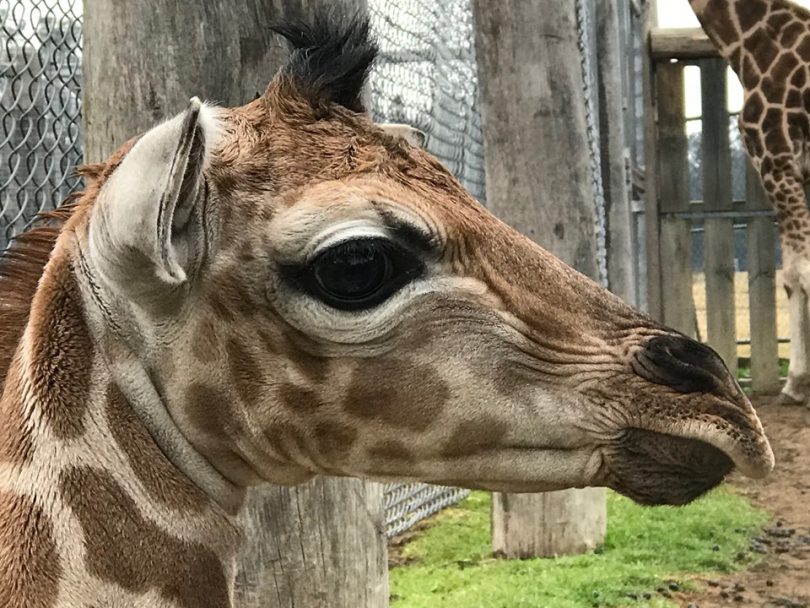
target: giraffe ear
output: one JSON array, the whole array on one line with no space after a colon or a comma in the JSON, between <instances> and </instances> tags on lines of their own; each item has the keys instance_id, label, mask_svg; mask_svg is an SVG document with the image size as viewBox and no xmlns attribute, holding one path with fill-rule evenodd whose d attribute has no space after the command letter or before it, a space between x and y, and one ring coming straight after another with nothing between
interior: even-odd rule
<instances>
[{"instance_id":1,"label":"giraffe ear","mask_svg":"<svg viewBox=\"0 0 810 608\"><path fill-rule=\"evenodd\" d=\"M409 125L396 123L382 123L377 125L383 130L391 135L401 137L407 141L412 145L419 148L424 148L427 137L424 132Z\"/></svg>"},{"instance_id":2,"label":"giraffe ear","mask_svg":"<svg viewBox=\"0 0 810 608\"><path fill-rule=\"evenodd\" d=\"M139 139L103 186L93 211L90 228L91 254L96 267L110 280L130 291L137 289L154 291L158 283L173 286L185 282L189 268L204 252L205 232L202 215L207 190L204 183L204 173L218 133L216 110L193 98L184 112L150 130Z\"/></svg>"}]
</instances>

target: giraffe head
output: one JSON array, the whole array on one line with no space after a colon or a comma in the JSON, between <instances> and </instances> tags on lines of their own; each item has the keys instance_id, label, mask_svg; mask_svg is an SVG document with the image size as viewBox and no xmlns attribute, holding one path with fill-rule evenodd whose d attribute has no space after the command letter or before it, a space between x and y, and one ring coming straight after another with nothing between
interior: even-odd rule
<instances>
[{"instance_id":1,"label":"giraffe head","mask_svg":"<svg viewBox=\"0 0 810 608\"><path fill-rule=\"evenodd\" d=\"M653 322L492 216L403 128L374 125L364 114L360 91L376 51L364 19L297 24L282 31L292 44L292 56L261 97L238 109L217 109L192 100L185 112L151 130L117 154L92 187L99 193L75 232L90 326L120 385L146 421L164 420L212 466L212 473L197 472L164 429L151 429L166 452L200 485L215 494L219 476L237 488L262 482L298 483L318 473L446 483L506 491L536 491L604 484L645 503L684 503L717 484L735 465L747 475L762 476L773 466L773 456L755 412L719 358L710 349Z\"/></svg>"}]
</instances>

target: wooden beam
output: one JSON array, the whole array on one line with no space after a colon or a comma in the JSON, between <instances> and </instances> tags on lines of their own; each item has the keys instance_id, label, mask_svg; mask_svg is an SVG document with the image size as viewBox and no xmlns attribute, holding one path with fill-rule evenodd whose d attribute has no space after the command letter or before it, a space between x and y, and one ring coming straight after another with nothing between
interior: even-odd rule
<instances>
[{"instance_id":1,"label":"wooden beam","mask_svg":"<svg viewBox=\"0 0 810 608\"><path fill-rule=\"evenodd\" d=\"M651 53L654 60L659 61L672 59L685 60L690 60L710 58L715 58L720 56L715 47L701 28L652 28L650 34L650 41Z\"/></svg>"},{"instance_id":2,"label":"wooden beam","mask_svg":"<svg viewBox=\"0 0 810 608\"><path fill-rule=\"evenodd\" d=\"M636 246L631 231L633 220L630 205L624 154L626 138L623 105L622 77L625 55L621 50L619 27L620 12L617 0L600 0L596 4L596 17L597 69L599 100L598 104L602 162L602 177L605 195L608 237L607 258L609 289L631 304L638 304L636 288L638 282L634 251Z\"/></svg>"}]
</instances>

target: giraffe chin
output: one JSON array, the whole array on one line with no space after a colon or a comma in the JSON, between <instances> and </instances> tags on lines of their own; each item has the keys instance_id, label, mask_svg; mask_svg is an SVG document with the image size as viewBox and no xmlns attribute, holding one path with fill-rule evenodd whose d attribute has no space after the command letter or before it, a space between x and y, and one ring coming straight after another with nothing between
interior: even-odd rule
<instances>
[{"instance_id":1,"label":"giraffe chin","mask_svg":"<svg viewBox=\"0 0 810 608\"><path fill-rule=\"evenodd\" d=\"M730 456L717 447L699 439L680 437L648 430L630 428L624 430L616 442L604 453L604 484L612 489L643 505L684 505L694 500L721 483L734 468L734 462Z\"/></svg>"}]
</instances>

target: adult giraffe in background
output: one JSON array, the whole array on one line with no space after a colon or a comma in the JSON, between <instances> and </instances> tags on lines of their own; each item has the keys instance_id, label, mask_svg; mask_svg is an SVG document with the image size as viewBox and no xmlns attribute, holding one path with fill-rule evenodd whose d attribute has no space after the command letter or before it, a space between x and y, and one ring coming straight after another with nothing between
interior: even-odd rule
<instances>
[{"instance_id":1,"label":"adult giraffe in background","mask_svg":"<svg viewBox=\"0 0 810 608\"><path fill-rule=\"evenodd\" d=\"M707 35L738 76L743 86L744 98L739 124L745 146L776 213L783 260L783 281L789 302L790 332L790 363L788 379L780 397L782 403L793 404L807 403L810 393L810 216L804 187L810 176L810 12L786 0L690 0L691 5Z\"/></svg>"},{"instance_id":2,"label":"adult giraffe in background","mask_svg":"<svg viewBox=\"0 0 810 608\"><path fill-rule=\"evenodd\" d=\"M401 136L368 121L359 98L376 50L364 18L338 19L324 15L314 22L279 26L294 48L290 60L260 97L241 108L219 109L192 100L185 112L125 145L105 163L85 170L87 191L49 218L52 224L23 235L2 260L0 315L5 382L0 407L0 607L226 608L232 603L233 561L240 534L234 522L247 487L261 483L298 484L319 473L435 482L513 492L605 485L646 504L683 504L719 483L734 466L749 476L763 476L774 466L771 449L750 403L714 351L655 323L502 223L480 206L436 160Z\"/></svg>"}]
</instances>

